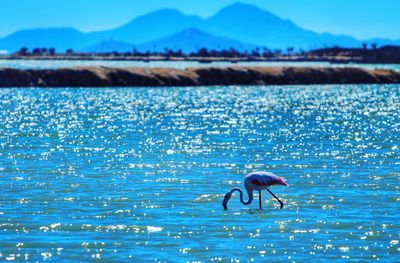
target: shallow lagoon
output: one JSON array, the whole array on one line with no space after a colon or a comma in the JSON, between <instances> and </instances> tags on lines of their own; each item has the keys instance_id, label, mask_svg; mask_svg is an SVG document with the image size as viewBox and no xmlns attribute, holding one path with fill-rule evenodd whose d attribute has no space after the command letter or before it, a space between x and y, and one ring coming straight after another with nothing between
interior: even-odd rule
<instances>
[{"instance_id":1,"label":"shallow lagoon","mask_svg":"<svg viewBox=\"0 0 400 263\"><path fill-rule=\"evenodd\" d=\"M400 256L400 225L398 218L400 207L400 115L400 89L398 85L376 86L347 86L222 87L182 88L60 89L0 89L0 96L0 231L0 260L41 261L47 259L65 261L93 259L118 262L135 260L144 261L252 261L261 262L269 260L303 262L313 258L322 261L340 261L344 259L359 261L379 260L392 263ZM222 195L231 188L242 185L243 175L254 170L268 170L286 178L291 187L275 187L271 190L285 202L284 210L280 210L277 202L265 193L263 211L258 210L256 201L251 207L242 207L236 194L231 201L229 211L221 208Z\"/></svg>"},{"instance_id":2,"label":"shallow lagoon","mask_svg":"<svg viewBox=\"0 0 400 263\"><path fill-rule=\"evenodd\" d=\"M0 59L0 67L4 67L20 69L53 69L69 67L84 67L93 66L116 67L162 67L184 69L190 67L234 67L238 66L261 67L356 67L368 69L388 69L398 71L400 71L400 64L374 64L352 63L334 63L332 64L328 62L278 62L269 61L261 62L253 61L233 63L220 61L209 63L202 63L195 61L149 61L117 60L10 60Z\"/></svg>"}]
</instances>

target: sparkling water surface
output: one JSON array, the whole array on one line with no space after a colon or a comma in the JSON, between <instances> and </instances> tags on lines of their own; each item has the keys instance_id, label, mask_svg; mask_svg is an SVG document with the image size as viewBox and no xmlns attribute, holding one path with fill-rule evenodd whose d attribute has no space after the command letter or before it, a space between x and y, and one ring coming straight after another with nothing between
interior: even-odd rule
<instances>
[{"instance_id":1,"label":"sparkling water surface","mask_svg":"<svg viewBox=\"0 0 400 263\"><path fill-rule=\"evenodd\" d=\"M147 262L151 261L184 262L189 261L206 262L327 261L369 261L394 262L400 259L400 157L400 87L396 85L242 87L65 89L0 89L0 260L35 261L51 260L56 262L69 261ZM266 191L264 195L264 210L257 210L258 201L247 207L241 205L235 193L226 212L221 207L222 196L233 187L241 187L245 174L257 170L267 170L285 178L291 186L275 186L270 189L285 202L284 210Z\"/></svg>"},{"instance_id":2,"label":"sparkling water surface","mask_svg":"<svg viewBox=\"0 0 400 263\"><path fill-rule=\"evenodd\" d=\"M263 66L267 67L278 66L313 67L357 67L369 69L388 69L400 71L400 64L373 64L351 63L342 64L340 63L336 63L332 64L328 62L250 62L240 62L236 63L224 62L200 63L196 61L153 61L149 62L139 61L113 60L3 60L0 59L0 67L4 67L22 69L53 69L65 67L92 66L119 67L169 67L183 69L190 67L224 67L228 66L232 67L241 66Z\"/></svg>"}]
</instances>

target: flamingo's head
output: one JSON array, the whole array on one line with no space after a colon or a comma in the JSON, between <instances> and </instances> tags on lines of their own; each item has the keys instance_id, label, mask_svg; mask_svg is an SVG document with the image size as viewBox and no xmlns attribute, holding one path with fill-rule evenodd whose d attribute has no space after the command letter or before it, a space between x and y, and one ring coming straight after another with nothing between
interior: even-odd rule
<instances>
[{"instance_id":1,"label":"flamingo's head","mask_svg":"<svg viewBox=\"0 0 400 263\"><path fill-rule=\"evenodd\" d=\"M223 209L227 209L227 204L230 199L232 195L232 194L231 192L227 192L229 193L225 194L222 204L222 206L225 208Z\"/></svg>"},{"instance_id":2,"label":"flamingo's head","mask_svg":"<svg viewBox=\"0 0 400 263\"><path fill-rule=\"evenodd\" d=\"M274 184L279 185L289 186L289 184L281 177L277 177L275 181L274 179Z\"/></svg>"}]
</instances>

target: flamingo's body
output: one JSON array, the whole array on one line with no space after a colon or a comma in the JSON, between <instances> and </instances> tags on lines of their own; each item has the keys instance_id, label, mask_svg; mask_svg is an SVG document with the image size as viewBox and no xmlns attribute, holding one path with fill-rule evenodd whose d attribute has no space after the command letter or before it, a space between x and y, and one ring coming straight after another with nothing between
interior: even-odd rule
<instances>
[{"instance_id":1,"label":"flamingo's body","mask_svg":"<svg viewBox=\"0 0 400 263\"><path fill-rule=\"evenodd\" d=\"M254 172L245 176L244 182L244 186L249 198L246 202L243 198L243 192L240 188L235 188L225 194L222 204L225 209L227 209L227 204L232 195L233 192L238 191L240 195L240 200L242 204L247 205L251 204L254 198L252 192L256 190L259 191L259 199L260 209L262 208L261 201L261 190L266 190L274 196L280 203L283 209L283 204L268 188L273 185L283 185L288 186L284 179L273 174L269 172Z\"/></svg>"}]
</instances>

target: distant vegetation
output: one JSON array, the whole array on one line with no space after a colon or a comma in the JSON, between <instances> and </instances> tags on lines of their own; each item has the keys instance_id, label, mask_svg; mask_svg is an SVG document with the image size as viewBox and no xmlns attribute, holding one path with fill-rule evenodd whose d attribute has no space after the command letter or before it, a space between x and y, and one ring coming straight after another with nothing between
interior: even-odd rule
<instances>
[{"instance_id":1,"label":"distant vegetation","mask_svg":"<svg viewBox=\"0 0 400 263\"><path fill-rule=\"evenodd\" d=\"M233 48L218 50L204 48L200 48L195 52L185 52L181 50L175 50L166 48L162 51L148 51L142 52L134 49L130 52L119 52L115 51L111 52L76 52L72 49L67 49L66 52L57 53L55 48L35 48L31 50L25 47L23 47L18 51L10 55L10 57L50 57L54 56L75 57L73 56L84 57L100 56L103 57L160 57L167 58L171 57L182 58L198 57L207 58L215 58L219 57L232 58L239 58L260 57L267 58L279 56L283 54L289 55L293 52L294 48L288 48L285 52L279 49L271 50L267 48L256 48L252 50L248 50L240 51Z\"/></svg>"},{"instance_id":2,"label":"distant vegetation","mask_svg":"<svg viewBox=\"0 0 400 263\"><path fill-rule=\"evenodd\" d=\"M344 48L338 47L319 49L308 52L309 56L317 57L329 60L332 59L349 59L352 61L366 63L400 63L400 46L383 46L378 48L376 44L372 44L370 49L365 43L362 48Z\"/></svg>"},{"instance_id":3,"label":"distant vegetation","mask_svg":"<svg viewBox=\"0 0 400 263\"><path fill-rule=\"evenodd\" d=\"M55 48L35 48L31 50L25 47L21 48L19 51L7 56L3 56L3 58L10 59L99 59L144 60L198 60L203 62L220 60L237 61L266 61L270 60L311 61L325 61L346 63L347 62L372 63L400 63L400 46L386 46L378 47L375 43L369 47L366 43L359 48L327 47L328 48L317 49L308 51L300 50L290 47L285 50L276 49L272 50L267 48L256 48L249 50L239 51L233 48L218 50L204 48L200 48L195 52L186 53L181 50L165 49L161 52L155 51L151 51L141 52L134 49L130 52L76 52L71 49L67 49L66 52L58 53Z\"/></svg>"}]
</instances>

